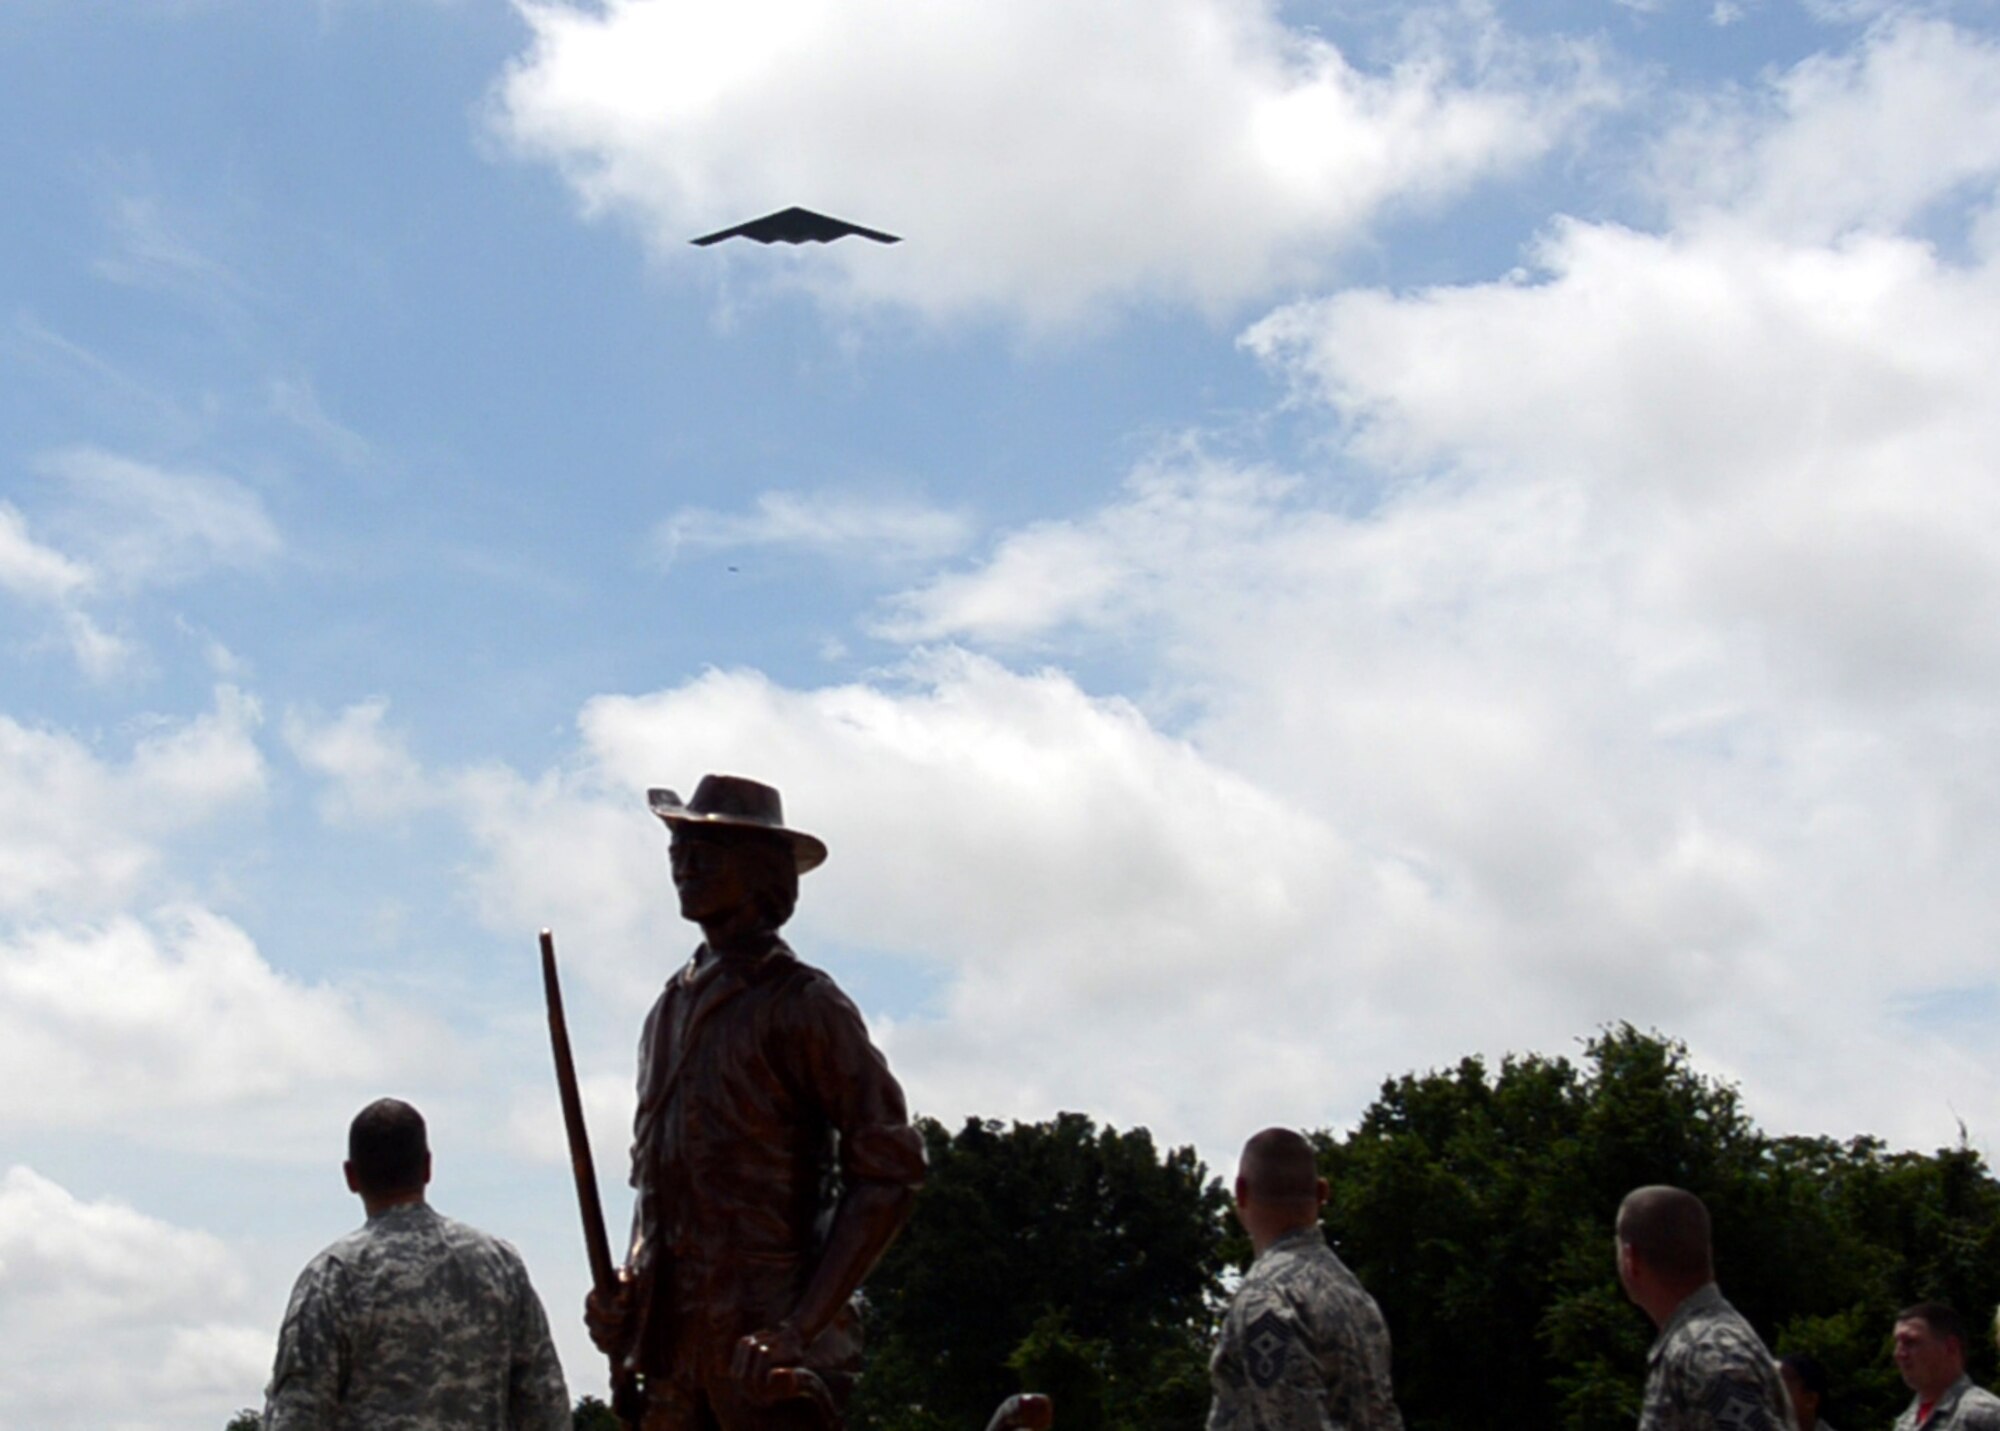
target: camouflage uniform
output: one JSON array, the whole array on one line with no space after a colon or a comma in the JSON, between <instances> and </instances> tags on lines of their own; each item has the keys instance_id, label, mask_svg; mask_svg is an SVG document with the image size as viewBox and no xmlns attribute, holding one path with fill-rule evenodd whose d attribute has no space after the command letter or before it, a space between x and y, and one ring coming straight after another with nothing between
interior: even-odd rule
<instances>
[{"instance_id":1,"label":"camouflage uniform","mask_svg":"<svg viewBox=\"0 0 2000 1431\"><path fill-rule=\"evenodd\" d=\"M572 1412L542 1307L514 1248L417 1202L388 1208L314 1258L297 1280L283 1324L264 1414L264 1431L568 1431Z\"/></svg>"},{"instance_id":2,"label":"camouflage uniform","mask_svg":"<svg viewBox=\"0 0 2000 1431\"><path fill-rule=\"evenodd\" d=\"M1377 1304L1313 1226L1284 1235L1259 1254L1230 1305L1210 1367L1214 1396L1208 1422L1209 1431L1401 1431L1403 1422L1391 1396L1389 1334Z\"/></svg>"},{"instance_id":3,"label":"camouflage uniform","mask_svg":"<svg viewBox=\"0 0 2000 1431\"><path fill-rule=\"evenodd\" d=\"M1686 1297L1665 1324L1648 1355L1648 1374L1638 1431L1796 1431L1788 1399L1773 1358L1755 1332L1712 1282Z\"/></svg>"},{"instance_id":4,"label":"camouflage uniform","mask_svg":"<svg viewBox=\"0 0 2000 1431\"><path fill-rule=\"evenodd\" d=\"M1922 1423L1923 1431L2000 1431L2000 1398L1972 1383L1968 1376L1962 1376L1939 1397L1928 1420ZM1895 1422L1894 1431L1915 1431L1919 1403L1915 1400Z\"/></svg>"}]
</instances>

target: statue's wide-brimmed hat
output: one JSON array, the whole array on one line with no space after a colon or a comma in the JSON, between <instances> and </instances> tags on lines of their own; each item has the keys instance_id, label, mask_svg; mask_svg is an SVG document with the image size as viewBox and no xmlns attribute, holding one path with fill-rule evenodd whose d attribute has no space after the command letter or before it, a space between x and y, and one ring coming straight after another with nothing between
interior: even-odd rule
<instances>
[{"instance_id":1,"label":"statue's wide-brimmed hat","mask_svg":"<svg viewBox=\"0 0 2000 1431\"><path fill-rule=\"evenodd\" d=\"M658 788L648 790L648 802L653 813L672 827L740 828L765 832L785 840L793 849L799 874L817 868L827 858L827 847L818 837L785 827L780 794L775 788L743 777L710 774L703 777L690 800L683 802L674 790Z\"/></svg>"}]
</instances>

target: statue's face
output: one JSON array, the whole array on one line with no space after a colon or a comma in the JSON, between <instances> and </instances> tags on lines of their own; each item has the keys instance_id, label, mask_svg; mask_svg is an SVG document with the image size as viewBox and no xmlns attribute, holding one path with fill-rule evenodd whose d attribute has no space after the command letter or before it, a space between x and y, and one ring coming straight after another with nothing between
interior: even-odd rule
<instances>
[{"instance_id":1,"label":"statue's face","mask_svg":"<svg viewBox=\"0 0 2000 1431\"><path fill-rule=\"evenodd\" d=\"M670 840L670 865L683 917L695 923L712 924L753 909L773 857L790 858L789 849L756 833L698 827L676 826Z\"/></svg>"}]
</instances>

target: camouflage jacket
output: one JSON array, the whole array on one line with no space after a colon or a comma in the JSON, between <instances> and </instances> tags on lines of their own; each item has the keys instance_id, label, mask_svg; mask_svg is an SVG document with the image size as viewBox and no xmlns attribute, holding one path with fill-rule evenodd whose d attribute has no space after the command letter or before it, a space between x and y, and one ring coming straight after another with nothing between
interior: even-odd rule
<instances>
[{"instance_id":1,"label":"camouflage jacket","mask_svg":"<svg viewBox=\"0 0 2000 1431\"><path fill-rule=\"evenodd\" d=\"M543 1311L518 1254L506 1243L415 1203L388 1208L311 1260L295 1284L282 1328L264 1413L264 1431L569 1431L572 1410Z\"/></svg>"},{"instance_id":2,"label":"camouflage jacket","mask_svg":"<svg viewBox=\"0 0 2000 1431\"><path fill-rule=\"evenodd\" d=\"M1937 1401L1929 1419L1921 1423L1924 1431L2000 1431L2000 1398L1972 1383L1969 1377L1961 1376ZM1916 1431L1919 1402L1913 1401L1896 1422L1894 1431Z\"/></svg>"},{"instance_id":3,"label":"camouflage jacket","mask_svg":"<svg viewBox=\"0 0 2000 1431\"><path fill-rule=\"evenodd\" d=\"M1787 1396L1772 1357L1758 1336L1711 1282L1685 1298L1661 1330L1649 1353L1647 1380L1638 1431L1794 1431L1795 1425Z\"/></svg>"},{"instance_id":4,"label":"camouflage jacket","mask_svg":"<svg viewBox=\"0 0 2000 1431\"><path fill-rule=\"evenodd\" d=\"M1403 1423L1390 1391L1390 1335L1376 1303L1314 1227L1287 1234L1265 1249L1252 1265L1229 1307L1210 1366L1213 1395L1208 1431L1401 1431Z\"/></svg>"}]
</instances>

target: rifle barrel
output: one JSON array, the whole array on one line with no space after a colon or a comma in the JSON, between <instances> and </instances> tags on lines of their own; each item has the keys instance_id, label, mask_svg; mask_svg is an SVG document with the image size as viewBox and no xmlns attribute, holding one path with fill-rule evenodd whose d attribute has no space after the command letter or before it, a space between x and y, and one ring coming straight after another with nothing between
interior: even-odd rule
<instances>
[{"instance_id":1,"label":"rifle barrel","mask_svg":"<svg viewBox=\"0 0 2000 1431\"><path fill-rule=\"evenodd\" d=\"M570 1156L579 1201L593 1286L607 1296L615 1288L616 1272L613 1266L567 1029L556 965L552 931L545 929L540 932L541 956L552 1048Z\"/></svg>"}]
</instances>

